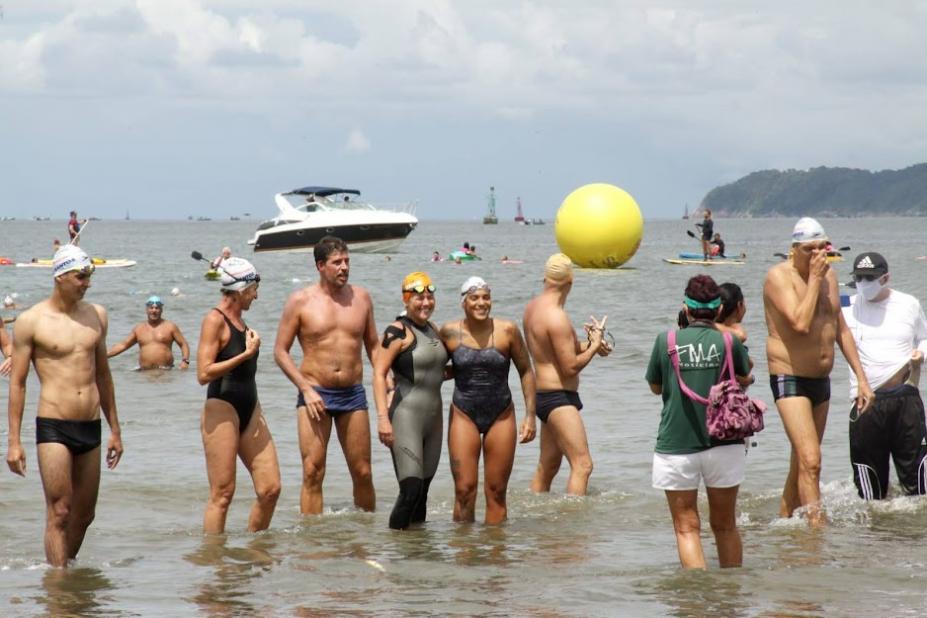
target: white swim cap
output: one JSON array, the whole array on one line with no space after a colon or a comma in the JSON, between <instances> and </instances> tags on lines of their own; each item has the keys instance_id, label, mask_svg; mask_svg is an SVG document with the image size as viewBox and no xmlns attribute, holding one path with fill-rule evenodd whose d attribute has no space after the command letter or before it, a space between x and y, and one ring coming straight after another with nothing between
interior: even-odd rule
<instances>
[{"instance_id":1,"label":"white swim cap","mask_svg":"<svg viewBox=\"0 0 927 618\"><path fill-rule=\"evenodd\" d=\"M795 224L792 234L792 243L799 243L825 241L829 240L823 228L818 221L810 217L803 217Z\"/></svg>"},{"instance_id":2,"label":"white swim cap","mask_svg":"<svg viewBox=\"0 0 927 618\"><path fill-rule=\"evenodd\" d=\"M490 287L486 281L480 277L476 276L471 276L462 284L460 289L462 300L468 295L473 293L480 289L484 289L490 292Z\"/></svg>"},{"instance_id":3,"label":"white swim cap","mask_svg":"<svg viewBox=\"0 0 927 618\"><path fill-rule=\"evenodd\" d=\"M53 277L57 277L72 271L88 269L92 272L93 266L92 262L88 255L81 249L77 246L70 244L65 244L55 254L53 260Z\"/></svg>"},{"instance_id":4,"label":"white swim cap","mask_svg":"<svg viewBox=\"0 0 927 618\"><path fill-rule=\"evenodd\" d=\"M260 281L260 276L253 265L248 261L242 258L236 257L231 257L224 260L218 268L220 272L220 282L223 290L237 291L241 291Z\"/></svg>"}]
</instances>

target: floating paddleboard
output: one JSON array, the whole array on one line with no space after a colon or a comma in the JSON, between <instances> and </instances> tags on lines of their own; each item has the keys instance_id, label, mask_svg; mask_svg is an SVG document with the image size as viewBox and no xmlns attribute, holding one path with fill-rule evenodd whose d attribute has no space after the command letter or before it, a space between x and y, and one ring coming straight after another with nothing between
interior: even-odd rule
<instances>
[{"instance_id":1,"label":"floating paddleboard","mask_svg":"<svg viewBox=\"0 0 927 618\"><path fill-rule=\"evenodd\" d=\"M743 265L747 262L737 259L723 259L703 260L700 255L698 259L663 258L663 261L675 265L691 265L706 266L729 265Z\"/></svg>"},{"instance_id":2,"label":"floating paddleboard","mask_svg":"<svg viewBox=\"0 0 927 618\"><path fill-rule=\"evenodd\" d=\"M678 254L678 259L691 260L703 260L703 254L699 252L685 252ZM732 256L728 256L724 257L716 256L711 259L714 260L741 260L743 259L738 257Z\"/></svg>"},{"instance_id":3,"label":"floating paddleboard","mask_svg":"<svg viewBox=\"0 0 927 618\"><path fill-rule=\"evenodd\" d=\"M96 268L122 268L135 266L137 262L133 260L125 259L113 259L91 258ZM22 263L16 263L16 267L31 268L53 268L52 260L41 259L34 262Z\"/></svg>"}]
</instances>

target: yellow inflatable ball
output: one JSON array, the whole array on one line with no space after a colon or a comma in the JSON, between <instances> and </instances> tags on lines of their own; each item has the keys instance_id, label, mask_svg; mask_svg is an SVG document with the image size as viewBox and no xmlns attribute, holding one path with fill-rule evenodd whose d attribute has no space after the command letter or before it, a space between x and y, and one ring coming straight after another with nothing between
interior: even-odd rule
<instances>
[{"instance_id":1,"label":"yellow inflatable ball","mask_svg":"<svg viewBox=\"0 0 927 618\"><path fill-rule=\"evenodd\" d=\"M643 218L638 205L631 195L616 186L604 183L592 183L576 189L565 198L556 214L555 225L555 237L560 250L580 266L590 268L616 268L629 260L639 248L643 233Z\"/></svg>"}]
</instances>

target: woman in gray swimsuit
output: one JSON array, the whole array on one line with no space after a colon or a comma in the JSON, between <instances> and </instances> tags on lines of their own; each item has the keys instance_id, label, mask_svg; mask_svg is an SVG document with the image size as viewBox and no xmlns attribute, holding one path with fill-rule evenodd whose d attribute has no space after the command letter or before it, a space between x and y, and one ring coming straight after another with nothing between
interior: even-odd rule
<instances>
[{"instance_id":1,"label":"woman in gray swimsuit","mask_svg":"<svg viewBox=\"0 0 927 618\"><path fill-rule=\"evenodd\" d=\"M242 315L257 297L260 277L248 260L233 257L225 260L219 268L222 296L218 306L210 310L203 320L197 354L197 377L200 384L209 386L201 421L201 430L210 490L204 517L204 533L216 534L224 532L228 508L235 492L237 458L241 459L252 476L256 498L249 515L248 531L258 531L268 528L274 512L281 484L277 453L258 400L255 378L260 339L255 331L247 328Z\"/></svg>"},{"instance_id":2,"label":"woman in gray swimsuit","mask_svg":"<svg viewBox=\"0 0 927 618\"><path fill-rule=\"evenodd\" d=\"M465 319L442 325L441 337L452 358L455 383L455 389L449 416L448 445L455 484L454 521L474 521L480 451L484 452L484 492L486 499L485 523L490 524L500 523L507 518L506 496L508 480L512 469L516 444L516 426L514 406L508 384L509 365L513 361L520 375L526 413L517 437L520 442L527 443L535 438L535 379L526 345L518 327L513 321L490 318L492 301L489 285L480 277L471 277L460 287Z\"/></svg>"},{"instance_id":3,"label":"woman in gray swimsuit","mask_svg":"<svg viewBox=\"0 0 927 618\"><path fill-rule=\"evenodd\" d=\"M376 356L374 366L374 395L378 413L378 431L380 441L390 448L400 491L389 520L390 529L406 529L411 523L425 522L428 489L437 469L440 456L443 430L441 388L449 355L429 319L435 308L434 286L425 272L415 272L406 276L402 285L405 312L385 330L381 343L382 349ZM387 389L388 375L392 369L396 389Z\"/></svg>"}]
</instances>

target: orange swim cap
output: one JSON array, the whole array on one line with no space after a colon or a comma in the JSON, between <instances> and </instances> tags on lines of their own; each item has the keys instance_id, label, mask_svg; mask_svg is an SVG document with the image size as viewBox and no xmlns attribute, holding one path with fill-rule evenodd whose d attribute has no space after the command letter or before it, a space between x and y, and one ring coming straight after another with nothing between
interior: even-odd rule
<instances>
[{"instance_id":1,"label":"orange swim cap","mask_svg":"<svg viewBox=\"0 0 927 618\"><path fill-rule=\"evenodd\" d=\"M435 288L428 274L420 271L416 271L408 274L403 280L402 285L403 302L407 302L413 293L423 293L427 290L433 293Z\"/></svg>"}]
</instances>

